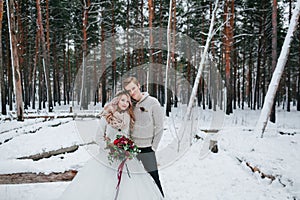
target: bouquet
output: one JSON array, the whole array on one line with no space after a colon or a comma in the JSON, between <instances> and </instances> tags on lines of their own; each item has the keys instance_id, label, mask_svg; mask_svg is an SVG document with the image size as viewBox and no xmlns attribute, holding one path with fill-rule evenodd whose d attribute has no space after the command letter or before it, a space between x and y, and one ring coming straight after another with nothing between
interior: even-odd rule
<instances>
[{"instance_id":1,"label":"bouquet","mask_svg":"<svg viewBox=\"0 0 300 200\"><path fill-rule=\"evenodd\" d=\"M109 149L108 156L109 161L113 162L116 161L123 161L125 160L134 158L140 151L137 146L136 146L132 140L123 135L117 135L115 140L111 143L111 139L106 141L107 145L106 149Z\"/></svg>"},{"instance_id":2,"label":"bouquet","mask_svg":"<svg viewBox=\"0 0 300 200\"><path fill-rule=\"evenodd\" d=\"M120 181L121 181L122 173L125 163L128 159L131 159L139 153L140 151L137 146L136 146L132 140L123 135L117 135L115 140L111 143L111 139L106 140L107 145L105 149L109 149L108 158L109 159L111 163L116 160L121 162L118 167L117 176L118 180L117 187L116 186L117 191L115 197L115 199L117 199L119 191ZM128 176L129 174L128 170L127 168Z\"/></svg>"}]
</instances>

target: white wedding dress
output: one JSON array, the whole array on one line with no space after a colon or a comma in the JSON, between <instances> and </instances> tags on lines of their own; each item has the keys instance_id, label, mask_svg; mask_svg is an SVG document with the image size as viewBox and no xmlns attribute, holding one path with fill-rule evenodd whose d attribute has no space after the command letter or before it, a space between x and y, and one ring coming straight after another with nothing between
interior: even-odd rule
<instances>
[{"instance_id":1,"label":"white wedding dress","mask_svg":"<svg viewBox=\"0 0 300 200\"><path fill-rule=\"evenodd\" d=\"M139 199L148 200L159 200L163 198L157 186L152 178L145 170L141 162L135 158L131 160L127 160L122 173L121 182L120 180L118 195L116 189L118 182L117 172L120 161L115 161L111 164L107 157L108 150L100 148L98 155L93 156L78 172L72 181L67 187L58 200L115 200L113 199L122 200L141 200ZM114 134L116 134L117 130L113 130ZM103 125L103 120L101 120ZM103 126L101 132L103 131Z\"/></svg>"}]
</instances>

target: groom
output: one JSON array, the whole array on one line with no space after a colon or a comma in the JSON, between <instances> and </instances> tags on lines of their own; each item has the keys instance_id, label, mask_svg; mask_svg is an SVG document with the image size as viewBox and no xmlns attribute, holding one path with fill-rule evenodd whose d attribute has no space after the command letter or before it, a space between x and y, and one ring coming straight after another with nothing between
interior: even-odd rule
<instances>
[{"instance_id":1,"label":"groom","mask_svg":"<svg viewBox=\"0 0 300 200\"><path fill-rule=\"evenodd\" d=\"M157 167L157 163L155 154L163 133L163 126L164 114L161 108L160 104L157 99L151 96L146 92L141 92L140 87L138 80L134 77L128 77L123 82L123 86L125 90L127 90L132 98L133 104L135 104L134 108L135 120L134 128L132 132L132 138L141 151L137 158L141 160L146 170L152 177L156 183L163 197L164 195L160 181Z\"/></svg>"}]
</instances>

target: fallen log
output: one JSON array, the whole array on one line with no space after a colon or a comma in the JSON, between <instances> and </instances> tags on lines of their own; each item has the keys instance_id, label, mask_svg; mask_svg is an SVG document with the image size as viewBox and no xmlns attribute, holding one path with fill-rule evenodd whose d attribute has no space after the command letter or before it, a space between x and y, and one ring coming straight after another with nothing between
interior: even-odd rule
<instances>
[{"instance_id":1,"label":"fallen log","mask_svg":"<svg viewBox=\"0 0 300 200\"><path fill-rule=\"evenodd\" d=\"M76 151L79 147L79 145L72 145L74 146L58 149L59 150L54 150L47 152L45 152L33 155L16 158L19 159L32 159L33 161L37 161L41 159L48 158L52 157L50 156L55 156L60 154L71 153Z\"/></svg>"},{"instance_id":2,"label":"fallen log","mask_svg":"<svg viewBox=\"0 0 300 200\"><path fill-rule=\"evenodd\" d=\"M72 119L79 118L100 118L100 116L99 115L91 114L77 114L69 113L71 114L59 115L24 115L24 119L31 119L42 118L46 120L60 118L74 118ZM5 121L9 121L16 120L17 118L17 116L5 116L7 117L3 117L1 120Z\"/></svg>"},{"instance_id":3,"label":"fallen log","mask_svg":"<svg viewBox=\"0 0 300 200\"><path fill-rule=\"evenodd\" d=\"M268 178L272 181L276 180L275 179L275 176L263 173L259 168L255 166L250 166L252 165L248 162L246 162L246 165L250 168L253 173L258 172L261 176L261 178Z\"/></svg>"},{"instance_id":4,"label":"fallen log","mask_svg":"<svg viewBox=\"0 0 300 200\"><path fill-rule=\"evenodd\" d=\"M75 152L81 146L89 145L92 144L96 144L95 142L91 142L89 143L81 144L63 148L56 150L54 150L37 154L16 158L19 159L32 159L33 161L37 161L41 159L47 158L51 158L50 157L62 154L71 153Z\"/></svg>"},{"instance_id":5,"label":"fallen log","mask_svg":"<svg viewBox=\"0 0 300 200\"><path fill-rule=\"evenodd\" d=\"M53 172L49 174L41 173L34 173L30 172L20 173L4 174L0 174L0 184L15 184L34 183L54 182L67 181L71 181L77 173L77 171L75 170L67 170L69 171L61 172Z\"/></svg>"},{"instance_id":6,"label":"fallen log","mask_svg":"<svg viewBox=\"0 0 300 200\"><path fill-rule=\"evenodd\" d=\"M287 132L279 131L279 134L282 135L289 135L293 136L297 134L295 131L291 133L289 132Z\"/></svg>"},{"instance_id":7,"label":"fallen log","mask_svg":"<svg viewBox=\"0 0 300 200\"><path fill-rule=\"evenodd\" d=\"M248 162L244 161L241 159L237 157L236 158L240 163L245 162L246 166L250 168L253 173L259 173L262 179L267 178L268 178L272 181L273 181L277 178L275 176L268 174L263 173L258 167L254 166L253 166Z\"/></svg>"}]
</instances>

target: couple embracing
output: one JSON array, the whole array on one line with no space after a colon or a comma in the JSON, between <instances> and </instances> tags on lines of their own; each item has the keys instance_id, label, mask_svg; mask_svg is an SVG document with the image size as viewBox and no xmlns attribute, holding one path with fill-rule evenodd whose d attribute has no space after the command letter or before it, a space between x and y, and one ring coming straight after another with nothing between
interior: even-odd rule
<instances>
[{"instance_id":1,"label":"couple embracing","mask_svg":"<svg viewBox=\"0 0 300 200\"><path fill-rule=\"evenodd\" d=\"M106 105L100 115L101 115L99 130L96 135L96 141L100 146L100 150L98 155L87 162L87 163L79 172L64 192L60 198L62 200L83 200L87 199L92 200L107 200L112 199L125 200L130 199L137 200L141 199L146 200L158 200L164 198L163 190L160 182L155 153L157 149L163 133L163 126L164 114L157 99L145 92L141 92L138 80L134 77L129 77L123 81L124 90L117 93L112 101ZM106 142L116 137L116 135L123 135L133 140L139 149L138 155L132 159L126 161L124 170L120 170L120 164L108 162L107 155L107 151L103 150Z\"/></svg>"}]
</instances>

